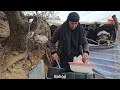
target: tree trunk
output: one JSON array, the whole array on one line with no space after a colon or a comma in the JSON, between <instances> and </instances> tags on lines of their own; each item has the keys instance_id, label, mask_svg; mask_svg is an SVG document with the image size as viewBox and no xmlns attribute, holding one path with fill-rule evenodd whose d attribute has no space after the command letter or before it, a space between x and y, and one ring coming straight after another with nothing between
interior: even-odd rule
<instances>
[{"instance_id":1,"label":"tree trunk","mask_svg":"<svg viewBox=\"0 0 120 90\"><path fill-rule=\"evenodd\" d=\"M11 36L7 37L6 44L4 47L3 51L2 60L0 60L0 72L2 72L6 70L13 64L20 60L20 59L27 58L26 51L25 53L27 46L27 40L28 28L28 24L23 20L22 19L20 15L20 12L18 11L4 11L5 15L6 14L9 24L10 31L10 35ZM22 54L22 58L21 56ZM16 59L13 59L14 58Z\"/></svg>"},{"instance_id":2,"label":"tree trunk","mask_svg":"<svg viewBox=\"0 0 120 90\"><path fill-rule=\"evenodd\" d=\"M22 18L20 16L20 12L18 11L4 11L4 12L6 15L7 16L10 28L10 37L9 35L6 45L7 43L7 45L10 49L10 51L14 51L23 52L26 50L26 46L27 42L25 41L27 41L28 27L28 23L25 23L24 19L23 21Z\"/></svg>"}]
</instances>

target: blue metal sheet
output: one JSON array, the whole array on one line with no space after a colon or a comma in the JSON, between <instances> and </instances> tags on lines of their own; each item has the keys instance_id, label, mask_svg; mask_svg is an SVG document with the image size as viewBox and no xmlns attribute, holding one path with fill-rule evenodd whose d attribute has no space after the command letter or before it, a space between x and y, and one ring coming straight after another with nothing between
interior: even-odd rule
<instances>
[{"instance_id":1,"label":"blue metal sheet","mask_svg":"<svg viewBox=\"0 0 120 90\"><path fill-rule=\"evenodd\" d=\"M93 67L94 71L95 74L96 72L96 79L102 79L107 78L116 79L120 79L120 45L118 44L112 47L105 48L105 46L97 46L99 45L95 46L95 45L89 48L93 48L90 50L90 62L96 65Z\"/></svg>"},{"instance_id":2,"label":"blue metal sheet","mask_svg":"<svg viewBox=\"0 0 120 90\"><path fill-rule=\"evenodd\" d=\"M37 66L33 69L29 71L29 79L45 79L44 65L44 61L42 60L40 60Z\"/></svg>"}]
</instances>

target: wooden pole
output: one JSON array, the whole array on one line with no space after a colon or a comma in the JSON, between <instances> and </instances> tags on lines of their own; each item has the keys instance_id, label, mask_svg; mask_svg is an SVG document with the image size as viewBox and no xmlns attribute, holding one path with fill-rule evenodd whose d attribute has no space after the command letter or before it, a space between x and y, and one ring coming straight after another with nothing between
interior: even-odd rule
<instances>
[{"instance_id":1,"label":"wooden pole","mask_svg":"<svg viewBox=\"0 0 120 90\"><path fill-rule=\"evenodd\" d=\"M120 30L118 21L116 15L113 15L112 17L114 21L115 25L115 29L116 37L116 41L119 41L120 43L120 36L119 38L120 32Z\"/></svg>"}]
</instances>

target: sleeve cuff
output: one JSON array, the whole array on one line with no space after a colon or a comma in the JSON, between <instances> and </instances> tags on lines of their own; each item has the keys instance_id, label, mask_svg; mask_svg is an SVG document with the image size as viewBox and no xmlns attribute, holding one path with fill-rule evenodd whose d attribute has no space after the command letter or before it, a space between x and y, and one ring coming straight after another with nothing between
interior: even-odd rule
<instances>
[{"instance_id":1,"label":"sleeve cuff","mask_svg":"<svg viewBox=\"0 0 120 90\"><path fill-rule=\"evenodd\" d=\"M52 56L54 53L57 53L57 51L55 51L51 52Z\"/></svg>"},{"instance_id":2,"label":"sleeve cuff","mask_svg":"<svg viewBox=\"0 0 120 90\"><path fill-rule=\"evenodd\" d=\"M89 52L87 51L82 52L84 53L88 53L89 56Z\"/></svg>"}]
</instances>

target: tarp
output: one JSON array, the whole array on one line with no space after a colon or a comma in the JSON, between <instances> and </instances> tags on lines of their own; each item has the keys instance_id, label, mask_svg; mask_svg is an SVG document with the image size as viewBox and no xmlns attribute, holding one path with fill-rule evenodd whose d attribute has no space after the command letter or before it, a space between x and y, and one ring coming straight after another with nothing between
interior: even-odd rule
<instances>
[{"instance_id":1,"label":"tarp","mask_svg":"<svg viewBox=\"0 0 120 90\"><path fill-rule=\"evenodd\" d=\"M86 11L77 11L75 12L79 12L78 13L80 16L80 23L83 24L88 24L96 22L105 23L111 23L112 19L113 21L112 17L113 15L117 15L116 16L118 20L119 23L120 21L120 11L90 11L92 12ZM59 11L58 17L59 16L61 20L47 20L50 25L54 24L55 25L59 25L63 23L65 20L66 22L67 17L70 12L71 11ZM81 13L85 12L84 13L84 14Z\"/></svg>"},{"instance_id":2,"label":"tarp","mask_svg":"<svg viewBox=\"0 0 120 90\"><path fill-rule=\"evenodd\" d=\"M77 12L79 14L80 18L80 22L107 22L109 18L110 20L112 17L112 15L116 15L116 18L117 16L119 23L120 21L120 11L75 11L73 12ZM59 12L58 16L60 17L61 21L65 21L66 20L69 13L72 12L74 11L60 11Z\"/></svg>"},{"instance_id":3,"label":"tarp","mask_svg":"<svg viewBox=\"0 0 120 90\"><path fill-rule=\"evenodd\" d=\"M93 68L95 72L96 79L120 79L120 44L115 45L114 47L108 48L105 49L105 48L97 50L98 51L90 51L90 62L94 64L95 66ZM98 48L101 47L100 45ZM97 49L96 47L95 49Z\"/></svg>"},{"instance_id":4,"label":"tarp","mask_svg":"<svg viewBox=\"0 0 120 90\"><path fill-rule=\"evenodd\" d=\"M116 16L119 22L120 20L120 11L95 11L90 13L89 13L84 16L82 16L80 21L82 22L86 22L84 21L89 22L106 22L109 20L107 19L112 19L112 16L115 15L116 15Z\"/></svg>"}]
</instances>

